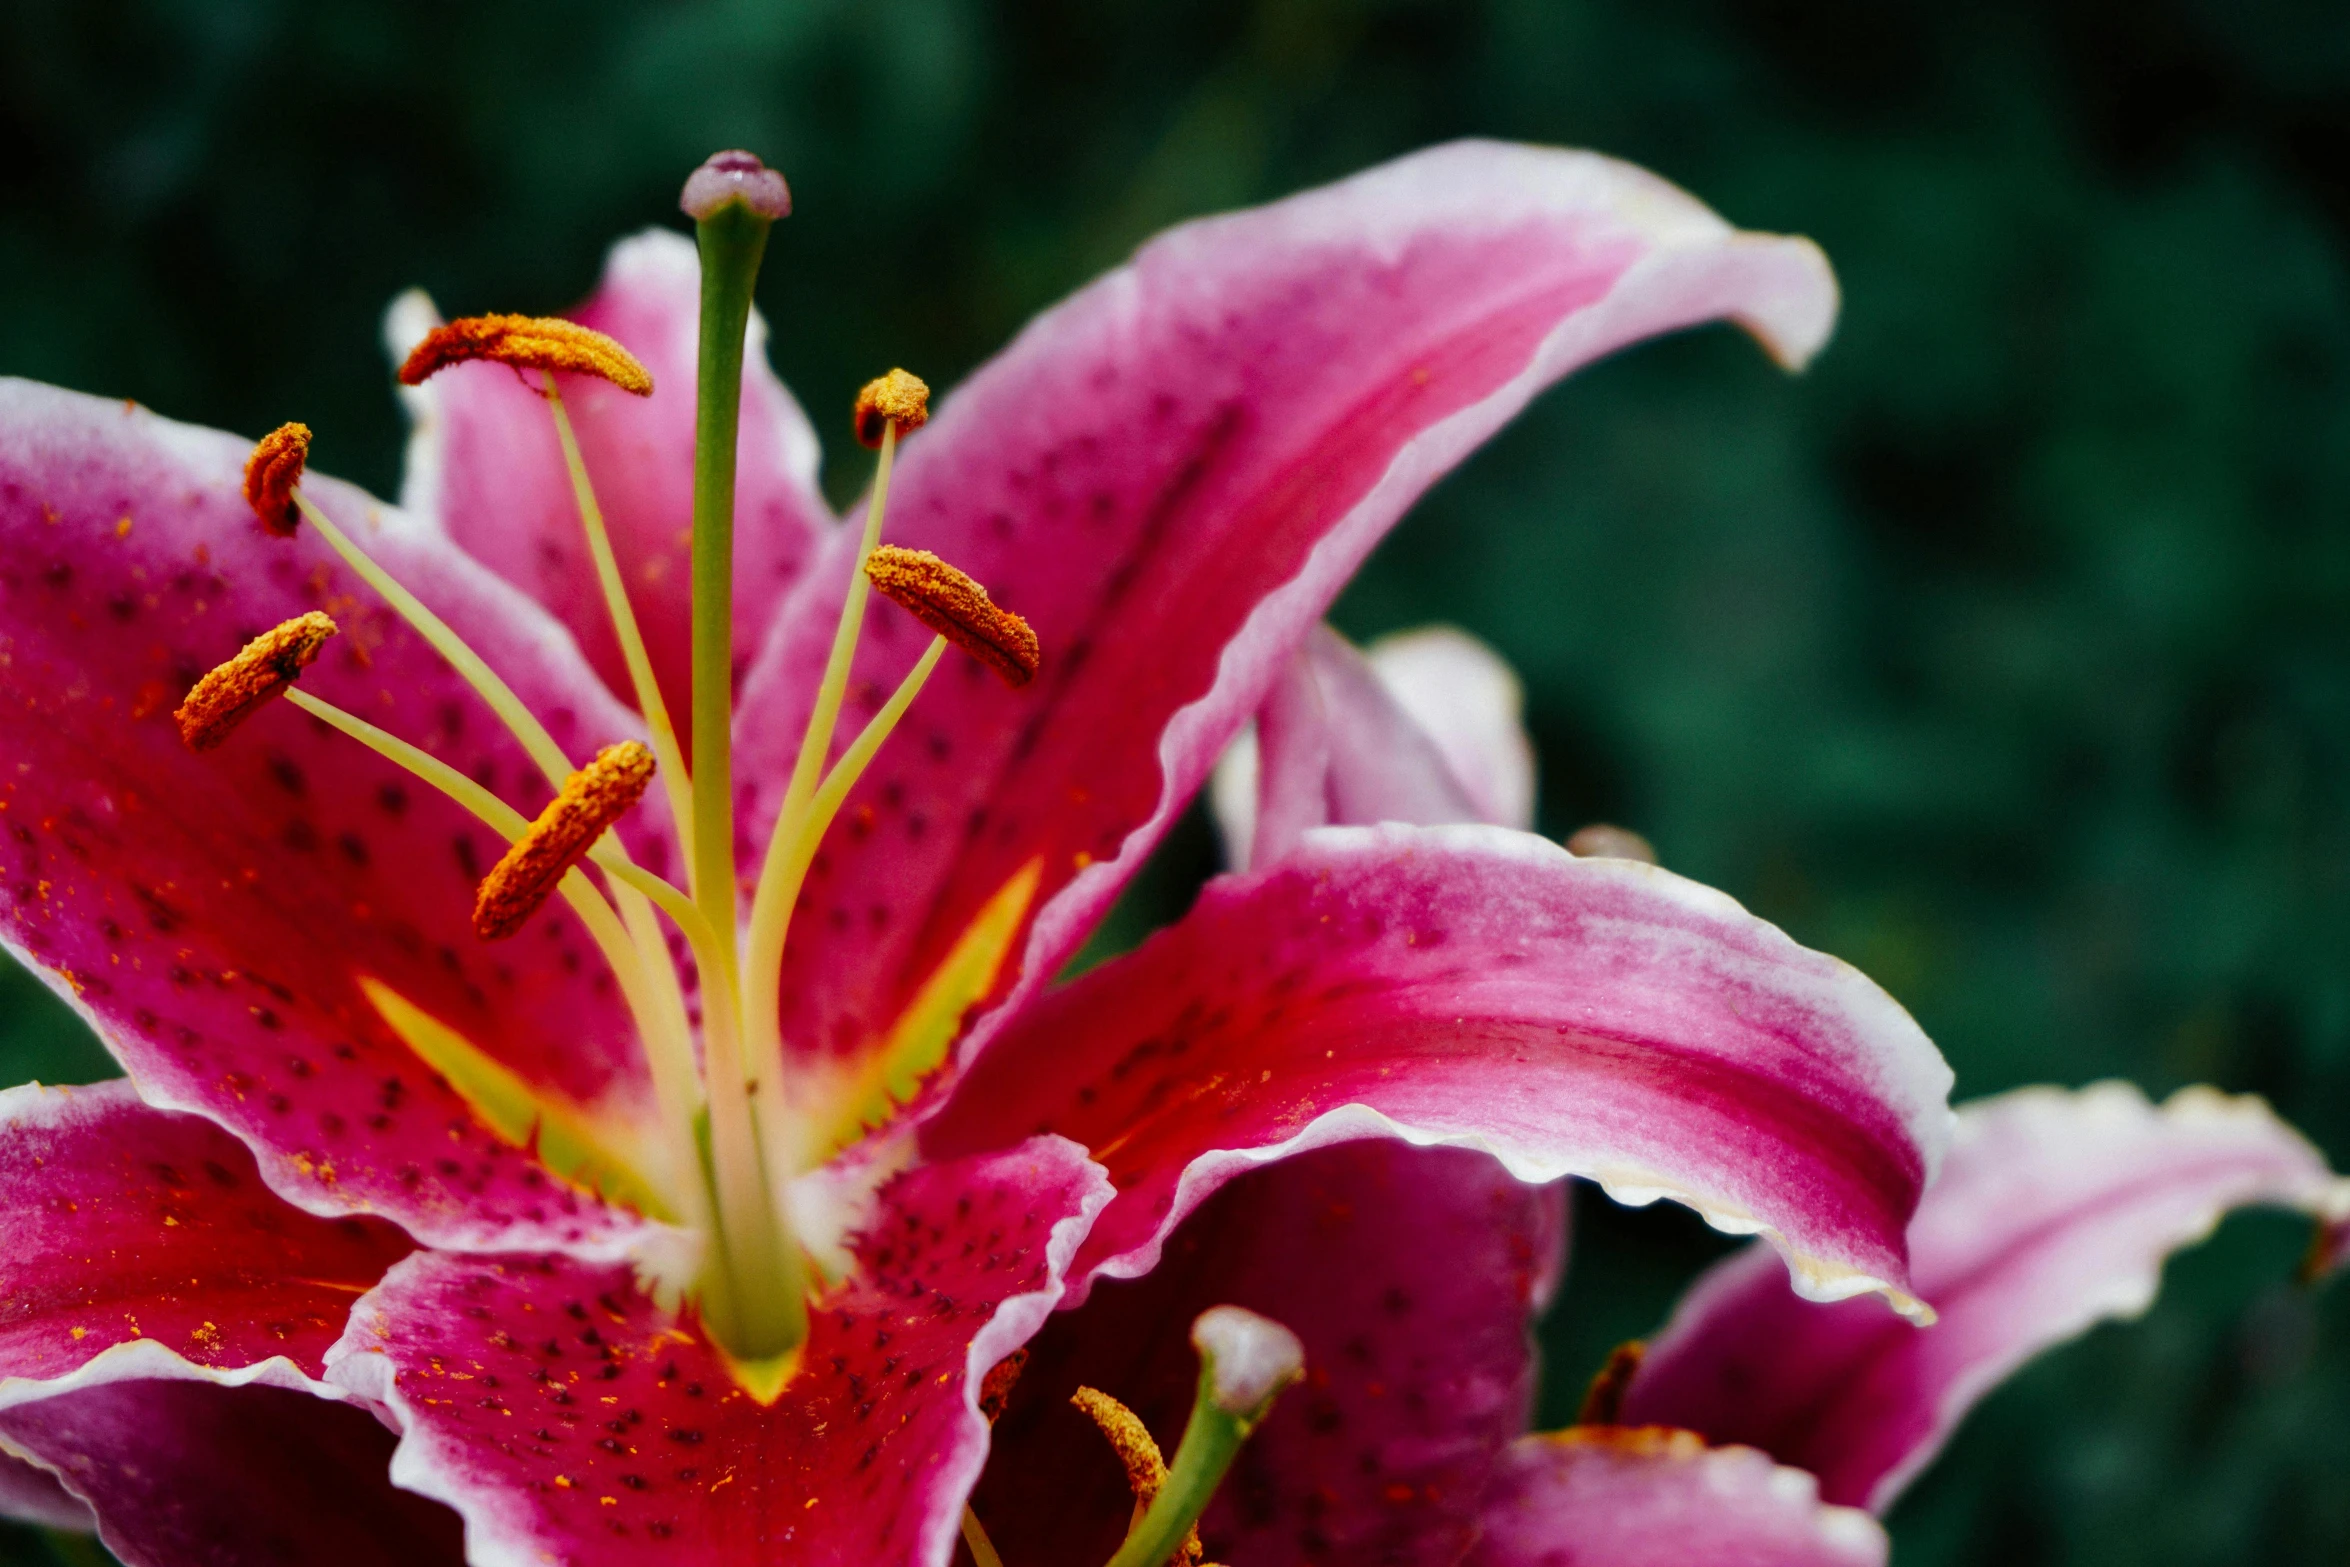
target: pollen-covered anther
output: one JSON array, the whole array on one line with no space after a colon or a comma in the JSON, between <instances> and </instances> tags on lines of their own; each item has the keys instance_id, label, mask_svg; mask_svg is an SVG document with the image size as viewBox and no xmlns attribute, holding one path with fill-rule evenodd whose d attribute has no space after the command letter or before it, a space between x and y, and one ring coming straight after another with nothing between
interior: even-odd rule
<instances>
[{"instance_id":1,"label":"pollen-covered anther","mask_svg":"<svg viewBox=\"0 0 2350 1567\"><path fill-rule=\"evenodd\" d=\"M322 645L340 629L328 615L314 611L284 622L252 640L232 658L198 680L174 715L185 742L195 751L208 751L221 745L247 717L281 694L314 659Z\"/></svg>"},{"instance_id":2,"label":"pollen-covered anther","mask_svg":"<svg viewBox=\"0 0 2350 1567\"><path fill-rule=\"evenodd\" d=\"M598 838L640 800L655 775L655 759L647 747L632 740L604 748L587 767L571 775L560 791L479 885L474 920L475 931L482 940L499 940L514 935L555 890L566 872L593 847Z\"/></svg>"},{"instance_id":3,"label":"pollen-covered anther","mask_svg":"<svg viewBox=\"0 0 2350 1567\"><path fill-rule=\"evenodd\" d=\"M854 421L857 439L868 448L880 448L886 428L895 425L900 436L927 423L929 391L926 382L902 369L895 369L863 386L856 400Z\"/></svg>"},{"instance_id":4,"label":"pollen-covered anther","mask_svg":"<svg viewBox=\"0 0 2350 1567\"><path fill-rule=\"evenodd\" d=\"M1137 1415L1119 1400L1090 1386L1079 1386L1069 1401L1094 1421L1122 1463L1138 1513L1156 1499L1169 1474L1160 1447ZM1177 1567L1198 1567L1205 1551L1195 1526L1173 1559Z\"/></svg>"},{"instance_id":5,"label":"pollen-covered anther","mask_svg":"<svg viewBox=\"0 0 2350 1567\"><path fill-rule=\"evenodd\" d=\"M402 384L417 385L447 366L488 359L523 369L568 372L599 377L634 395L649 396L654 389L650 372L627 349L607 335L563 319L499 314L457 319L430 331L414 348L398 373Z\"/></svg>"},{"instance_id":6,"label":"pollen-covered anther","mask_svg":"<svg viewBox=\"0 0 2350 1567\"><path fill-rule=\"evenodd\" d=\"M982 1381L979 1399L980 1411L991 1425L1002 1417L1012 1393L1028 1361L1028 1350L1017 1349L987 1372Z\"/></svg>"},{"instance_id":7,"label":"pollen-covered anther","mask_svg":"<svg viewBox=\"0 0 2350 1567\"><path fill-rule=\"evenodd\" d=\"M1621 1412L1627 1394L1644 1361L1647 1346L1640 1340L1628 1340L1618 1345L1588 1386L1576 1423L1580 1426L1614 1426L1620 1424Z\"/></svg>"},{"instance_id":8,"label":"pollen-covered anther","mask_svg":"<svg viewBox=\"0 0 2350 1567\"><path fill-rule=\"evenodd\" d=\"M289 421L258 442L248 460L244 477L244 497L266 530L280 537L291 537L298 531L299 513L292 494L303 478L312 432L305 424Z\"/></svg>"},{"instance_id":9,"label":"pollen-covered anther","mask_svg":"<svg viewBox=\"0 0 2350 1567\"><path fill-rule=\"evenodd\" d=\"M982 585L930 552L885 545L876 547L867 557L865 571L874 588L910 611L925 624L997 672L1013 688L1028 684L1041 666L1041 648L1035 632L1019 615L995 605Z\"/></svg>"}]
</instances>

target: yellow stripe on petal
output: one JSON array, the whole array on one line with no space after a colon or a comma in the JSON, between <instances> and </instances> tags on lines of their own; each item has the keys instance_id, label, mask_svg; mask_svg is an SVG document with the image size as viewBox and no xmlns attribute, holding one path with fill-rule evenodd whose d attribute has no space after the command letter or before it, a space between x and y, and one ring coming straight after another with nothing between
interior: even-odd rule
<instances>
[{"instance_id":1,"label":"yellow stripe on petal","mask_svg":"<svg viewBox=\"0 0 2350 1567\"><path fill-rule=\"evenodd\" d=\"M506 1143L533 1151L545 1168L556 1177L657 1220L677 1223L675 1205L631 1160L614 1150L612 1131L598 1126L591 1114L541 1093L452 1028L379 981L362 975L358 983L387 1024L425 1064L441 1075L487 1128Z\"/></svg>"},{"instance_id":2,"label":"yellow stripe on petal","mask_svg":"<svg viewBox=\"0 0 2350 1567\"><path fill-rule=\"evenodd\" d=\"M821 1146L815 1150L818 1163L882 1125L917 1092L923 1080L942 1063L969 1010L991 992L1020 930L1041 878L1042 859L1027 862L987 901L898 1018L883 1044L834 1094L840 1110Z\"/></svg>"}]
</instances>

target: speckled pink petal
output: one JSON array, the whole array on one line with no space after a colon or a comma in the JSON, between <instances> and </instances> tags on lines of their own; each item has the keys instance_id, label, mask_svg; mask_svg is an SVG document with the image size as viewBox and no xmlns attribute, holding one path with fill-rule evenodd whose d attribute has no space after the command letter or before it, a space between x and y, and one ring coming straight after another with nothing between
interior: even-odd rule
<instances>
[{"instance_id":1,"label":"speckled pink petal","mask_svg":"<svg viewBox=\"0 0 2350 1567\"><path fill-rule=\"evenodd\" d=\"M1821 1503L1811 1477L1748 1447L1707 1447L1691 1433L1653 1428L1579 1428L1564 1433L1526 1437L1507 1452L1485 1504L1481 1538L1463 1567L1879 1567L1888 1560L1889 1544L1881 1528L1865 1512Z\"/></svg>"},{"instance_id":2,"label":"speckled pink petal","mask_svg":"<svg viewBox=\"0 0 2350 1567\"><path fill-rule=\"evenodd\" d=\"M1828 1498L1882 1510L1932 1457L1976 1400L2033 1355L2110 1317L2136 1315L2153 1301L2167 1255L2204 1237L2232 1207L2264 1203L2300 1207L2326 1222L2336 1258L2350 1230L2350 1182L2332 1175L2321 1155L2258 1100L2191 1087L2155 1107L2133 1086L2109 1082L2078 1091L2028 1088L1963 1107L1947 1163L1920 1208L1910 1234L1914 1288L1940 1312L1939 1324L1920 1334L1869 1301L1819 1308L1790 1296L1765 1256L1734 1255L1696 1285L1654 1347L1625 1404L1627 1418L1685 1425L1720 1441L1749 1442L1817 1473Z\"/></svg>"},{"instance_id":3,"label":"speckled pink petal","mask_svg":"<svg viewBox=\"0 0 2350 1567\"><path fill-rule=\"evenodd\" d=\"M456 806L284 702L259 712L220 750L196 756L182 743L171 714L193 680L259 631L309 609L327 609L343 628L303 678L304 687L428 748L532 813L549 789L484 706L314 538L266 536L240 496L247 442L166 421L135 406L0 380L0 810L0 943L44 974L93 1026L153 1102L208 1114L255 1148L269 1183L313 1212L381 1212L431 1243L587 1244L612 1220L477 1127L465 1106L379 1022L354 980L373 974L526 1075L618 1116L643 1113L649 1098L633 1026L599 954L565 909L549 908L519 938L492 948L471 934L474 882L504 846ZM543 611L415 522L334 481L312 480L308 492L492 661L576 757L638 730ZM631 829L649 864L667 859L657 790Z\"/></svg>"},{"instance_id":4,"label":"speckled pink petal","mask_svg":"<svg viewBox=\"0 0 2350 1567\"><path fill-rule=\"evenodd\" d=\"M1151 1267L1168 1227L1238 1171L1323 1143L1376 1135L1484 1147L1528 1180L1593 1177L1621 1201L1680 1200L1729 1232L1764 1232L1783 1248L1804 1290L1823 1299L1907 1288L1904 1231L1948 1132L1949 1068L1904 1011L1854 969L1797 945L1720 894L1637 862L1578 859L1539 837L1485 826L1322 828L1271 868L1213 882L1183 921L1030 1007L975 1066L924 1136L943 1155L1049 1129L1084 1142L1110 1171L1121 1195L1088 1237L1078 1275L1132 1276Z\"/></svg>"},{"instance_id":5,"label":"speckled pink petal","mask_svg":"<svg viewBox=\"0 0 2350 1567\"><path fill-rule=\"evenodd\" d=\"M1258 713L1253 737L1236 740L1219 761L1211 797L1229 856L1240 867L1266 864L1293 848L1305 832L1319 826L1394 821L1425 825L1492 820L1420 716L1409 711L1365 656L1324 625L1315 629L1291 660Z\"/></svg>"},{"instance_id":6,"label":"speckled pink petal","mask_svg":"<svg viewBox=\"0 0 2350 1567\"><path fill-rule=\"evenodd\" d=\"M563 376L562 389L650 655L682 737L690 704L690 536L700 269L692 241L673 232L653 229L614 246L598 290L568 317L617 339L644 363L655 379L652 396L641 399L593 377ZM573 489L537 378L491 362L450 368L404 395L413 423L402 505L442 524L464 549L545 604L571 629L610 688L633 705L632 688L587 549ZM738 666L763 643L782 600L833 523L816 485L820 450L809 421L767 363L765 323L754 314L746 353L738 462L734 605ZM394 304L386 336L398 357L439 320L429 301L413 293Z\"/></svg>"},{"instance_id":7,"label":"speckled pink petal","mask_svg":"<svg viewBox=\"0 0 2350 1567\"><path fill-rule=\"evenodd\" d=\"M1122 1471L1092 1423L1067 1404L1076 1385L1100 1387L1135 1408L1171 1454L1192 1402L1200 1367L1188 1340L1191 1321L1213 1304L1239 1304L1291 1327L1305 1343L1307 1375L1252 1438L1202 1527L1209 1559L1259 1564L1326 1561L1456 1561L1472 1533L1488 1467L1529 1417L1535 1372L1527 1328L1547 1299L1563 1254L1564 1210L1560 1188L1528 1187L1478 1153L1366 1141L1317 1151L1247 1175L1218 1193L1176 1232L1148 1278L1101 1286L1081 1309L1056 1316L1034 1343L974 1506L1006 1560L1027 1567L1100 1567L1122 1539L1132 1508Z\"/></svg>"},{"instance_id":8,"label":"speckled pink petal","mask_svg":"<svg viewBox=\"0 0 2350 1567\"><path fill-rule=\"evenodd\" d=\"M127 1567L454 1567L463 1562L459 1520L439 1504L393 1488L388 1473L395 1438L364 1409L276 1386L231 1387L187 1380L120 1380L0 1412L0 1439L36 1455L96 1511L101 1539Z\"/></svg>"},{"instance_id":9,"label":"speckled pink petal","mask_svg":"<svg viewBox=\"0 0 2350 1567\"><path fill-rule=\"evenodd\" d=\"M987 901L1032 859L1043 872L1024 956L1004 978L1035 989L1074 952L1366 553L1424 490L1557 378L1628 343L1709 320L1736 319L1792 364L1825 340L1837 299L1826 263L1808 242L1739 234L1689 196L1640 170L1586 153L1463 142L1422 153L1275 205L1182 226L1045 316L953 394L903 452L886 536L953 560L1035 625L1043 672L1015 692L966 659L940 671L850 801L807 882L783 986L786 1037L797 1050L853 1055L878 1036ZM764 840L822 663L847 562L844 542L817 567L744 684L738 764L753 841ZM858 664L845 734L883 699L930 635L896 607L876 608Z\"/></svg>"},{"instance_id":10,"label":"speckled pink petal","mask_svg":"<svg viewBox=\"0 0 2350 1567\"><path fill-rule=\"evenodd\" d=\"M986 1458L987 1428L976 1407L978 1378L1033 1333L1058 1300L1077 1240L1109 1194L1100 1173L1072 1143L1046 1138L982 1159L913 1169L881 1190L875 1219L858 1239L856 1276L818 1304L800 1375L765 1409L740 1392L704 1340L635 1290L628 1268L546 1258L415 1255L360 1305L329 1375L386 1409L404 1435L392 1472L398 1484L449 1503L465 1518L474 1567L522 1567L552 1558L580 1567L653 1561L945 1566L965 1496Z\"/></svg>"},{"instance_id":11,"label":"speckled pink petal","mask_svg":"<svg viewBox=\"0 0 2350 1567\"><path fill-rule=\"evenodd\" d=\"M0 1096L0 1439L39 1466L13 1468L0 1509L85 1528L94 1509L108 1544L133 1567L277 1560L339 1566L403 1559L348 1541L348 1555L330 1552L338 1530L362 1523L385 1546L456 1541L453 1520L429 1521L436 1509L390 1490L390 1439L364 1412L335 1403L338 1392L314 1381L353 1304L411 1245L393 1226L368 1218L320 1219L290 1206L263 1185L247 1148L204 1118L150 1109L119 1081L78 1089L11 1088Z\"/></svg>"},{"instance_id":12,"label":"speckled pink petal","mask_svg":"<svg viewBox=\"0 0 2350 1567\"><path fill-rule=\"evenodd\" d=\"M0 1091L0 1360L1 1404L39 1395L39 1385L82 1373L96 1360L167 1352L201 1371L228 1373L280 1356L310 1376L343 1330L349 1307L412 1247L392 1225L366 1218L321 1219L292 1207L265 1187L245 1146L202 1117L151 1109L120 1080L84 1088L52 1089L31 1085Z\"/></svg>"}]
</instances>

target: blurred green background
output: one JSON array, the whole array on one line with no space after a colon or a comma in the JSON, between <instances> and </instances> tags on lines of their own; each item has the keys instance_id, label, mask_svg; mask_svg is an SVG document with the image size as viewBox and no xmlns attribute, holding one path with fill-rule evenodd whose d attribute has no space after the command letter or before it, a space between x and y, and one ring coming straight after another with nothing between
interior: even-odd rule
<instances>
[{"instance_id":1,"label":"blurred green background","mask_svg":"<svg viewBox=\"0 0 2350 1567\"><path fill-rule=\"evenodd\" d=\"M1604 816L1647 831L1668 862L1868 970L1915 1010L1958 1068L1961 1095L2121 1073L2159 1092L2196 1079L2262 1093L2350 1164L2350 183L2350 9L2326 0L1290 0L656 0L369 0L12 0L0 10L0 370L141 400L177 417L254 433L297 415L318 428L317 464L393 492L402 433L377 335L384 302L420 282L450 311L558 309L588 289L611 238L674 217L680 176L714 147L748 145L789 172L798 201L762 288L780 367L834 439L854 386L893 362L949 385L1037 310L1174 219L1275 196L1465 132L1592 146L1650 164L1746 225L1811 233L1837 262L1848 298L1841 335L1812 374L1789 381L1727 331L1644 348L1558 391L1417 509L1336 612L1353 635L1452 619L1495 641L1527 676L1550 833ZM2301 1225L2255 1215L2175 1264L2157 1310L2051 1355L1992 1399L1891 1520L1902 1563L2339 1563L2350 1558L2350 1291L2293 1288ZM1555 1419L1611 1341L1653 1327L1682 1280L1721 1246L1691 1219L1581 1201L1579 1250L1550 1337ZM88 1078L107 1063L27 978L0 975L0 1077ZM1195 817L1125 912L1129 927L1179 910L1215 854ZM34 1562L50 1547L15 1531L0 1559ZM862 481L854 457L827 475L837 494Z\"/></svg>"}]
</instances>

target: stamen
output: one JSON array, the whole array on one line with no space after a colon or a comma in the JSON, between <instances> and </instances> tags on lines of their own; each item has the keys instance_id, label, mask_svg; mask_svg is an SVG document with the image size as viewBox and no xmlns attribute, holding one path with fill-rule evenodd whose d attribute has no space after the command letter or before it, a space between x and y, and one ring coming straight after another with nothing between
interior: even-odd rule
<instances>
[{"instance_id":1,"label":"stamen","mask_svg":"<svg viewBox=\"0 0 2350 1567\"><path fill-rule=\"evenodd\" d=\"M1280 1324L1238 1307L1217 1305L1195 1320L1191 1339L1201 1358L1201 1371L1194 1405L1173 1461L1156 1495L1107 1567L1161 1567L1185 1549L1195 1525L1246 1440L1262 1422L1280 1393L1299 1378L1304 1368L1303 1348L1294 1334Z\"/></svg>"},{"instance_id":2,"label":"stamen","mask_svg":"<svg viewBox=\"0 0 2350 1567\"><path fill-rule=\"evenodd\" d=\"M614 890L623 910L621 917L576 867L562 878L559 890L606 958L643 1038L668 1137L674 1201L691 1227L707 1224L707 1206L694 1123L701 1107L702 1093L677 978L666 947L648 916L637 918L644 899L626 895L628 888L654 892L673 912L683 899L673 888L647 889L657 879L624 861L617 843L608 841L590 850L590 858L628 885ZM530 822L479 783L433 755L296 687L287 689L288 700L446 795L511 843L530 831ZM705 933L681 922L691 941L704 942Z\"/></svg>"},{"instance_id":3,"label":"stamen","mask_svg":"<svg viewBox=\"0 0 2350 1567\"><path fill-rule=\"evenodd\" d=\"M483 940L497 940L512 936L553 892L563 876L642 796L654 777L655 763L651 752L639 742L627 741L601 750L589 766L571 775L555 798L480 884L474 919L476 932Z\"/></svg>"},{"instance_id":4,"label":"stamen","mask_svg":"<svg viewBox=\"0 0 2350 1567\"><path fill-rule=\"evenodd\" d=\"M1147 1506L1165 1483L1167 1471L1161 1450L1141 1420L1119 1400L1090 1386L1081 1386L1072 1394L1070 1402L1096 1423L1125 1468L1129 1487L1138 1503Z\"/></svg>"},{"instance_id":5,"label":"stamen","mask_svg":"<svg viewBox=\"0 0 2350 1567\"><path fill-rule=\"evenodd\" d=\"M261 439L250 455L244 477L244 496L266 530L280 537L292 537L297 531L299 516L292 493L303 477L312 431L300 422L288 422Z\"/></svg>"},{"instance_id":6,"label":"stamen","mask_svg":"<svg viewBox=\"0 0 2350 1567\"><path fill-rule=\"evenodd\" d=\"M691 779L641 634L578 441L553 373L544 375L545 392L608 613L621 648L640 713L645 717L650 739L671 804L672 820L689 873L694 861L691 832L694 824Z\"/></svg>"},{"instance_id":7,"label":"stamen","mask_svg":"<svg viewBox=\"0 0 2350 1567\"><path fill-rule=\"evenodd\" d=\"M300 672L311 664L325 641L339 631L334 621L324 613L313 611L285 622L251 640L237 655L200 678L174 716L189 748L201 752L217 748L255 711L285 693Z\"/></svg>"},{"instance_id":8,"label":"stamen","mask_svg":"<svg viewBox=\"0 0 2350 1567\"><path fill-rule=\"evenodd\" d=\"M982 585L930 552L882 544L869 553L863 569L876 590L912 612L920 621L999 673L1015 689L1033 679L1042 661L1037 635L1022 617L994 604Z\"/></svg>"},{"instance_id":9,"label":"stamen","mask_svg":"<svg viewBox=\"0 0 2350 1567\"><path fill-rule=\"evenodd\" d=\"M1575 1424L1587 1426L1613 1426L1619 1424L1624 1400L1644 1361L1646 1343L1638 1339L1626 1341L1615 1347L1589 1385Z\"/></svg>"},{"instance_id":10,"label":"stamen","mask_svg":"<svg viewBox=\"0 0 2350 1567\"><path fill-rule=\"evenodd\" d=\"M983 1379L979 1401L980 1410L991 1425L1001 1418L1009 1399L1028 1361L1029 1353L1024 1347L1015 1350L990 1370Z\"/></svg>"},{"instance_id":11,"label":"stamen","mask_svg":"<svg viewBox=\"0 0 2350 1567\"><path fill-rule=\"evenodd\" d=\"M432 330L415 346L398 374L403 385L418 385L445 367L477 360L491 360L520 368L578 373L599 377L637 396L649 396L654 389L651 374L629 351L609 336L563 319L495 314L458 319Z\"/></svg>"},{"instance_id":12,"label":"stamen","mask_svg":"<svg viewBox=\"0 0 2350 1567\"><path fill-rule=\"evenodd\" d=\"M923 380L899 367L863 386L856 400L854 421L857 440L870 449L878 449L891 427L901 436L927 423L929 389Z\"/></svg>"}]
</instances>

